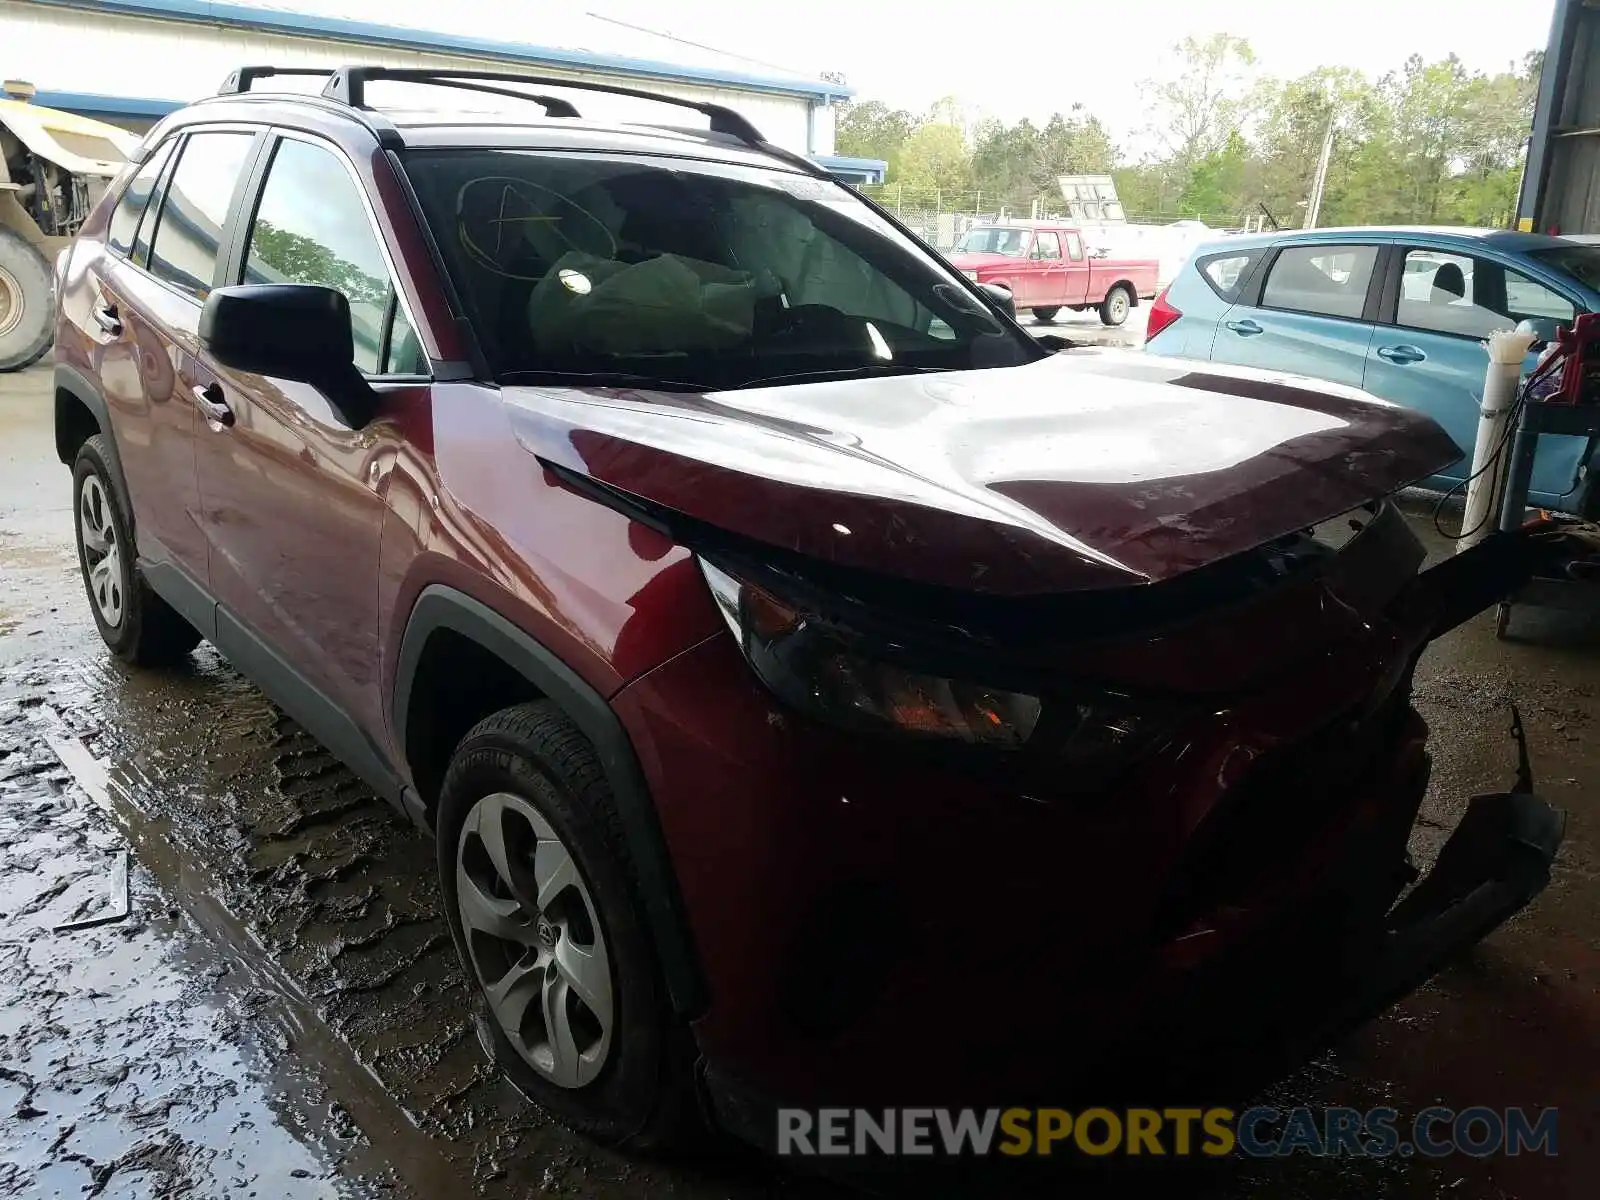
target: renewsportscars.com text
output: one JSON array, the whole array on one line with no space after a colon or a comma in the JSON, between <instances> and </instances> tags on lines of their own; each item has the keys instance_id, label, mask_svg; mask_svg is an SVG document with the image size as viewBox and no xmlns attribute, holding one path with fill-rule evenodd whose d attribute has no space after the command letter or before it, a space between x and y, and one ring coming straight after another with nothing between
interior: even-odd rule
<instances>
[{"instance_id":1,"label":"renewsportscars.com text","mask_svg":"<svg viewBox=\"0 0 1600 1200\"><path fill-rule=\"evenodd\" d=\"M781 1156L935 1156L959 1157L1052 1155L1209 1156L1284 1157L1298 1153L1322 1156L1385 1157L1557 1154L1557 1109L1429 1107L1406 1119L1394 1108L1280 1108L1261 1106L1239 1111L1227 1108L947 1109L779 1109L776 1148Z\"/></svg>"}]
</instances>

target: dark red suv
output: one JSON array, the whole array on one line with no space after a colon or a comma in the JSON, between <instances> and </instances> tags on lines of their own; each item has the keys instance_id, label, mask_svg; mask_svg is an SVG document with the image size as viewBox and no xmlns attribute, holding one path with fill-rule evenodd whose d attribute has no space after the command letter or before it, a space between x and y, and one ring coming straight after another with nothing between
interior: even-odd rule
<instances>
[{"instance_id":1,"label":"dark red suv","mask_svg":"<svg viewBox=\"0 0 1600 1200\"><path fill-rule=\"evenodd\" d=\"M1281 1067L1415 985L1538 893L1561 836L1561 817L1525 793L1477 800L1431 875L1417 884L1406 841L1429 776L1425 726L1410 705L1411 672L1425 644L1517 583L1536 543L1509 534L1420 575L1421 547L1386 496L1459 456L1428 419L1328 384L1032 340L1005 309L880 210L723 108L693 104L710 128L587 123L569 98L593 85L346 67L316 97L251 91L272 69L246 68L213 97L162 121L58 266L57 441L73 471L83 576L104 641L130 663L172 659L207 639L437 841L447 911L499 1064L537 1103L597 1137L644 1146L705 1113L756 1140L771 1140L773 1104L1030 1103L1148 1079L1218 1080ZM539 88L522 118L380 108L372 94Z\"/></svg>"}]
</instances>

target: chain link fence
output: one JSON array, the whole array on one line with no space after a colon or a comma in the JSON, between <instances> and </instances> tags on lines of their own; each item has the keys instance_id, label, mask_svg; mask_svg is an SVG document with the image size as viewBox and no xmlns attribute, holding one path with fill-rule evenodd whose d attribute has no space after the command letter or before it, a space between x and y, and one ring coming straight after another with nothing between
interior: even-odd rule
<instances>
[{"instance_id":1,"label":"chain link fence","mask_svg":"<svg viewBox=\"0 0 1600 1200\"><path fill-rule=\"evenodd\" d=\"M1038 196L1028 199L974 190L954 191L890 183L858 186L858 190L897 215L900 220L931 245L944 252L954 247L970 227L1015 221L1056 221L1083 228L1087 239L1093 244L1097 235L1103 238L1108 249L1117 249L1116 243L1129 241L1122 222L1115 225L1090 225L1072 217L1062 196ZM1125 226L1135 227L1201 226L1217 234L1253 228L1259 218L1245 213L1190 213L1176 212L1127 212Z\"/></svg>"},{"instance_id":2,"label":"chain link fence","mask_svg":"<svg viewBox=\"0 0 1600 1200\"><path fill-rule=\"evenodd\" d=\"M1198 244L1241 231L1253 231L1261 222L1260 216L1241 213L1128 213L1125 221L1097 224L1076 219L1061 196L1039 196L1022 203L975 189L964 191L911 187L898 183L861 184L858 190L880 203L934 249L947 253L957 247L968 230L979 225L1002 225L1009 221L1056 221L1082 230L1089 247L1119 258L1154 258L1159 265L1158 275L1162 284L1170 283Z\"/></svg>"}]
</instances>

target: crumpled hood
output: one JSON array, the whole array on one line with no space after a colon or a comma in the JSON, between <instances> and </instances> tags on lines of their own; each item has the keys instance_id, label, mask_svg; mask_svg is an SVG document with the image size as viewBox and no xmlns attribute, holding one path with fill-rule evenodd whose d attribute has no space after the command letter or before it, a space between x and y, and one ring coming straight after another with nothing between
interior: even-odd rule
<instances>
[{"instance_id":1,"label":"crumpled hood","mask_svg":"<svg viewBox=\"0 0 1600 1200\"><path fill-rule=\"evenodd\" d=\"M696 395L613 389L506 387L507 413L521 443L548 464L697 522L811 558L908 580L1004 597L1163 581L1311 525L1434 473L1461 453L1433 421L1348 388L1283 375L1120 352L1074 350L1020 367L780 386Z\"/></svg>"}]
</instances>

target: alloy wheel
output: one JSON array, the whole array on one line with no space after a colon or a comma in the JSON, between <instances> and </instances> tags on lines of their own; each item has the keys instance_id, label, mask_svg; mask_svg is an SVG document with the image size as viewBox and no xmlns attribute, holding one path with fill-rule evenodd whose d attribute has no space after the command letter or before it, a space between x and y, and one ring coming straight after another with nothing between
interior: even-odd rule
<instances>
[{"instance_id":1,"label":"alloy wheel","mask_svg":"<svg viewBox=\"0 0 1600 1200\"><path fill-rule=\"evenodd\" d=\"M119 626L123 618L127 588L126 567L106 491L98 475L91 473L84 476L79 495L78 509L82 550L82 563L90 594L104 624L112 628Z\"/></svg>"},{"instance_id":2,"label":"alloy wheel","mask_svg":"<svg viewBox=\"0 0 1600 1200\"><path fill-rule=\"evenodd\" d=\"M468 812L457 840L457 903L471 964L493 1017L512 1047L536 1072L557 1086L576 1089L593 1081L604 1066L610 1049L615 1010L608 952L591 895L568 847L528 799L507 793L493 793L478 800Z\"/></svg>"}]
</instances>

